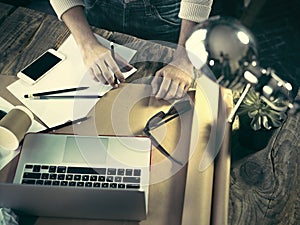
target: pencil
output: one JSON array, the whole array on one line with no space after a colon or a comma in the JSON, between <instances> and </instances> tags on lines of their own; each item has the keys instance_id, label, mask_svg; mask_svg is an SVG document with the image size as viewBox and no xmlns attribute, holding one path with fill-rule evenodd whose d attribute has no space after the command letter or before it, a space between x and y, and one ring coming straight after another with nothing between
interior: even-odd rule
<instances>
[{"instance_id":1,"label":"pencil","mask_svg":"<svg viewBox=\"0 0 300 225\"><path fill-rule=\"evenodd\" d=\"M111 53L112 57L116 63L116 60L114 48L114 43L112 42L110 42ZM118 84L118 80L116 75L114 73L114 84Z\"/></svg>"},{"instance_id":2,"label":"pencil","mask_svg":"<svg viewBox=\"0 0 300 225\"><path fill-rule=\"evenodd\" d=\"M36 100L40 100L57 99L95 99L103 97L99 95L64 95L52 96L48 95L50 96L29 96L29 99Z\"/></svg>"},{"instance_id":3,"label":"pencil","mask_svg":"<svg viewBox=\"0 0 300 225\"><path fill-rule=\"evenodd\" d=\"M62 124L52 127L48 128L38 132L39 133L46 133L54 131L65 127L70 126L70 125L79 123L84 121L88 119L88 117L84 117L77 119L73 121L70 120Z\"/></svg>"},{"instance_id":4,"label":"pencil","mask_svg":"<svg viewBox=\"0 0 300 225\"><path fill-rule=\"evenodd\" d=\"M72 88L57 90L44 92L29 94L24 95L24 98L29 98L38 96L47 95L57 94L69 92L76 91L84 90L88 88L89 87L74 87L76 88Z\"/></svg>"}]
</instances>

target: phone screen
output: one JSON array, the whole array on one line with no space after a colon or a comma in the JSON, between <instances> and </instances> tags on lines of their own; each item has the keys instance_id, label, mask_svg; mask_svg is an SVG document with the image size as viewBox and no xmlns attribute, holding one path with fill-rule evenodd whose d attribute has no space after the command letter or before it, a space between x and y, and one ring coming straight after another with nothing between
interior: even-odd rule
<instances>
[{"instance_id":1,"label":"phone screen","mask_svg":"<svg viewBox=\"0 0 300 225\"><path fill-rule=\"evenodd\" d=\"M44 54L31 64L29 66L22 70L22 72L35 81L37 80L48 71L58 63L62 60L62 59L54 55L49 52L45 52Z\"/></svg>"}]
</instances>

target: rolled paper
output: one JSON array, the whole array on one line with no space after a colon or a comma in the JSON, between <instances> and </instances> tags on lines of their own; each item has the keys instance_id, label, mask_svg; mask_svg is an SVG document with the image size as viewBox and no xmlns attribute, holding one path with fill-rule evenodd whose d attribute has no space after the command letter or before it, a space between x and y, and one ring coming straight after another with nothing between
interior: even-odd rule
<instances>
[{"instance_id":1,"label":"rolled paper","mask_svg":"<svg viewBox=\"0 0 300 225\"><path fill-rule=\"evenodd\" d=\"M16 150L19 146L19 144L29 129L32 123L34 117L30 110L23 106L16 106L5 115L0 121L0 146L5 149L10 150Z\"/></svg>"}]
</instances>

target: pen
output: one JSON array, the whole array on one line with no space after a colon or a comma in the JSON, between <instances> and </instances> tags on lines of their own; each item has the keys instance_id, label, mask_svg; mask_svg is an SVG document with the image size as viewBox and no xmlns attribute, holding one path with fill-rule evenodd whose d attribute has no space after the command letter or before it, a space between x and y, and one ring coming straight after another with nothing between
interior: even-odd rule
<instances>
[{"instance_id":1,"label":"pen","mask_svg":"<svg viewBox=\"0 0 300 225\"><path fill-rule=\"evenodd\" d=\"M38 132L39 133L46 133L60 129L68 126L74 124L78 124L76 123L82 122L88 119L88 117L83 117L78 119L77 119L73 121L71 121L71 120L59 125L52 127L48 128Z\"/></svg>"},{"instance_id":2,"label":"pen","mask_svg":"<svg viewBox=\"0 0 300 225\"><path fill-rule=\"evenodd\" d=\"M99 95L64 95L66 96L62 95L57 95L59 96L37 96L29 97L30 99L35 100L40 100L57 99L95 99L103 97Z\"/></svg>"},{"instance_id":3,"label":"pen","mask_svg":"<svg viewBox=\"0 0 300 225\"><path fill-rule=\"evenodd\" d=\"M76 88L72 88L57 90L44 92L29 94L24 95L24 98L31 98L37 96L47 95L56 94L69 92L76 91L84 90L88 88L89 87L74 87Z\"/></svg>"},{"instance_id":4,"label":"pen","mask_svg":"<svg viewBox=\"0 0 300 225\"><path fill-rule=\"evenodd\" d=\"M115 53L114 48L114 43L112 42L110 42L111 53L112 57L116 63ZM114 84L118 84L118 80L116 75L114 73Z\"/></svg>"}]
</instances>

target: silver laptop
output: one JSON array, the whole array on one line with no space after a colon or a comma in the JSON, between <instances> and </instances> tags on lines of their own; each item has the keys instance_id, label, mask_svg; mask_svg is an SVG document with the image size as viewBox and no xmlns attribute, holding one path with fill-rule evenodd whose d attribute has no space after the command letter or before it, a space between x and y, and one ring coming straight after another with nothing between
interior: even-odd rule
<instances>
[{"instance_id":1,"label":"silver laptop","mask_svg":"<svg viewBox=\"0 0 300 225\"><path fill-rule=\"evenodd\" d=\"M61 134L27 134L24 141L14 179L13 184L0 184L1 207L9 207L22 212L39 216L105 219L130 220L141 220L145 219L147 212L149 185L149 172L151 148L151 141L145 137L86 136L81 136Z\"/></svg>"}]
</instances>

